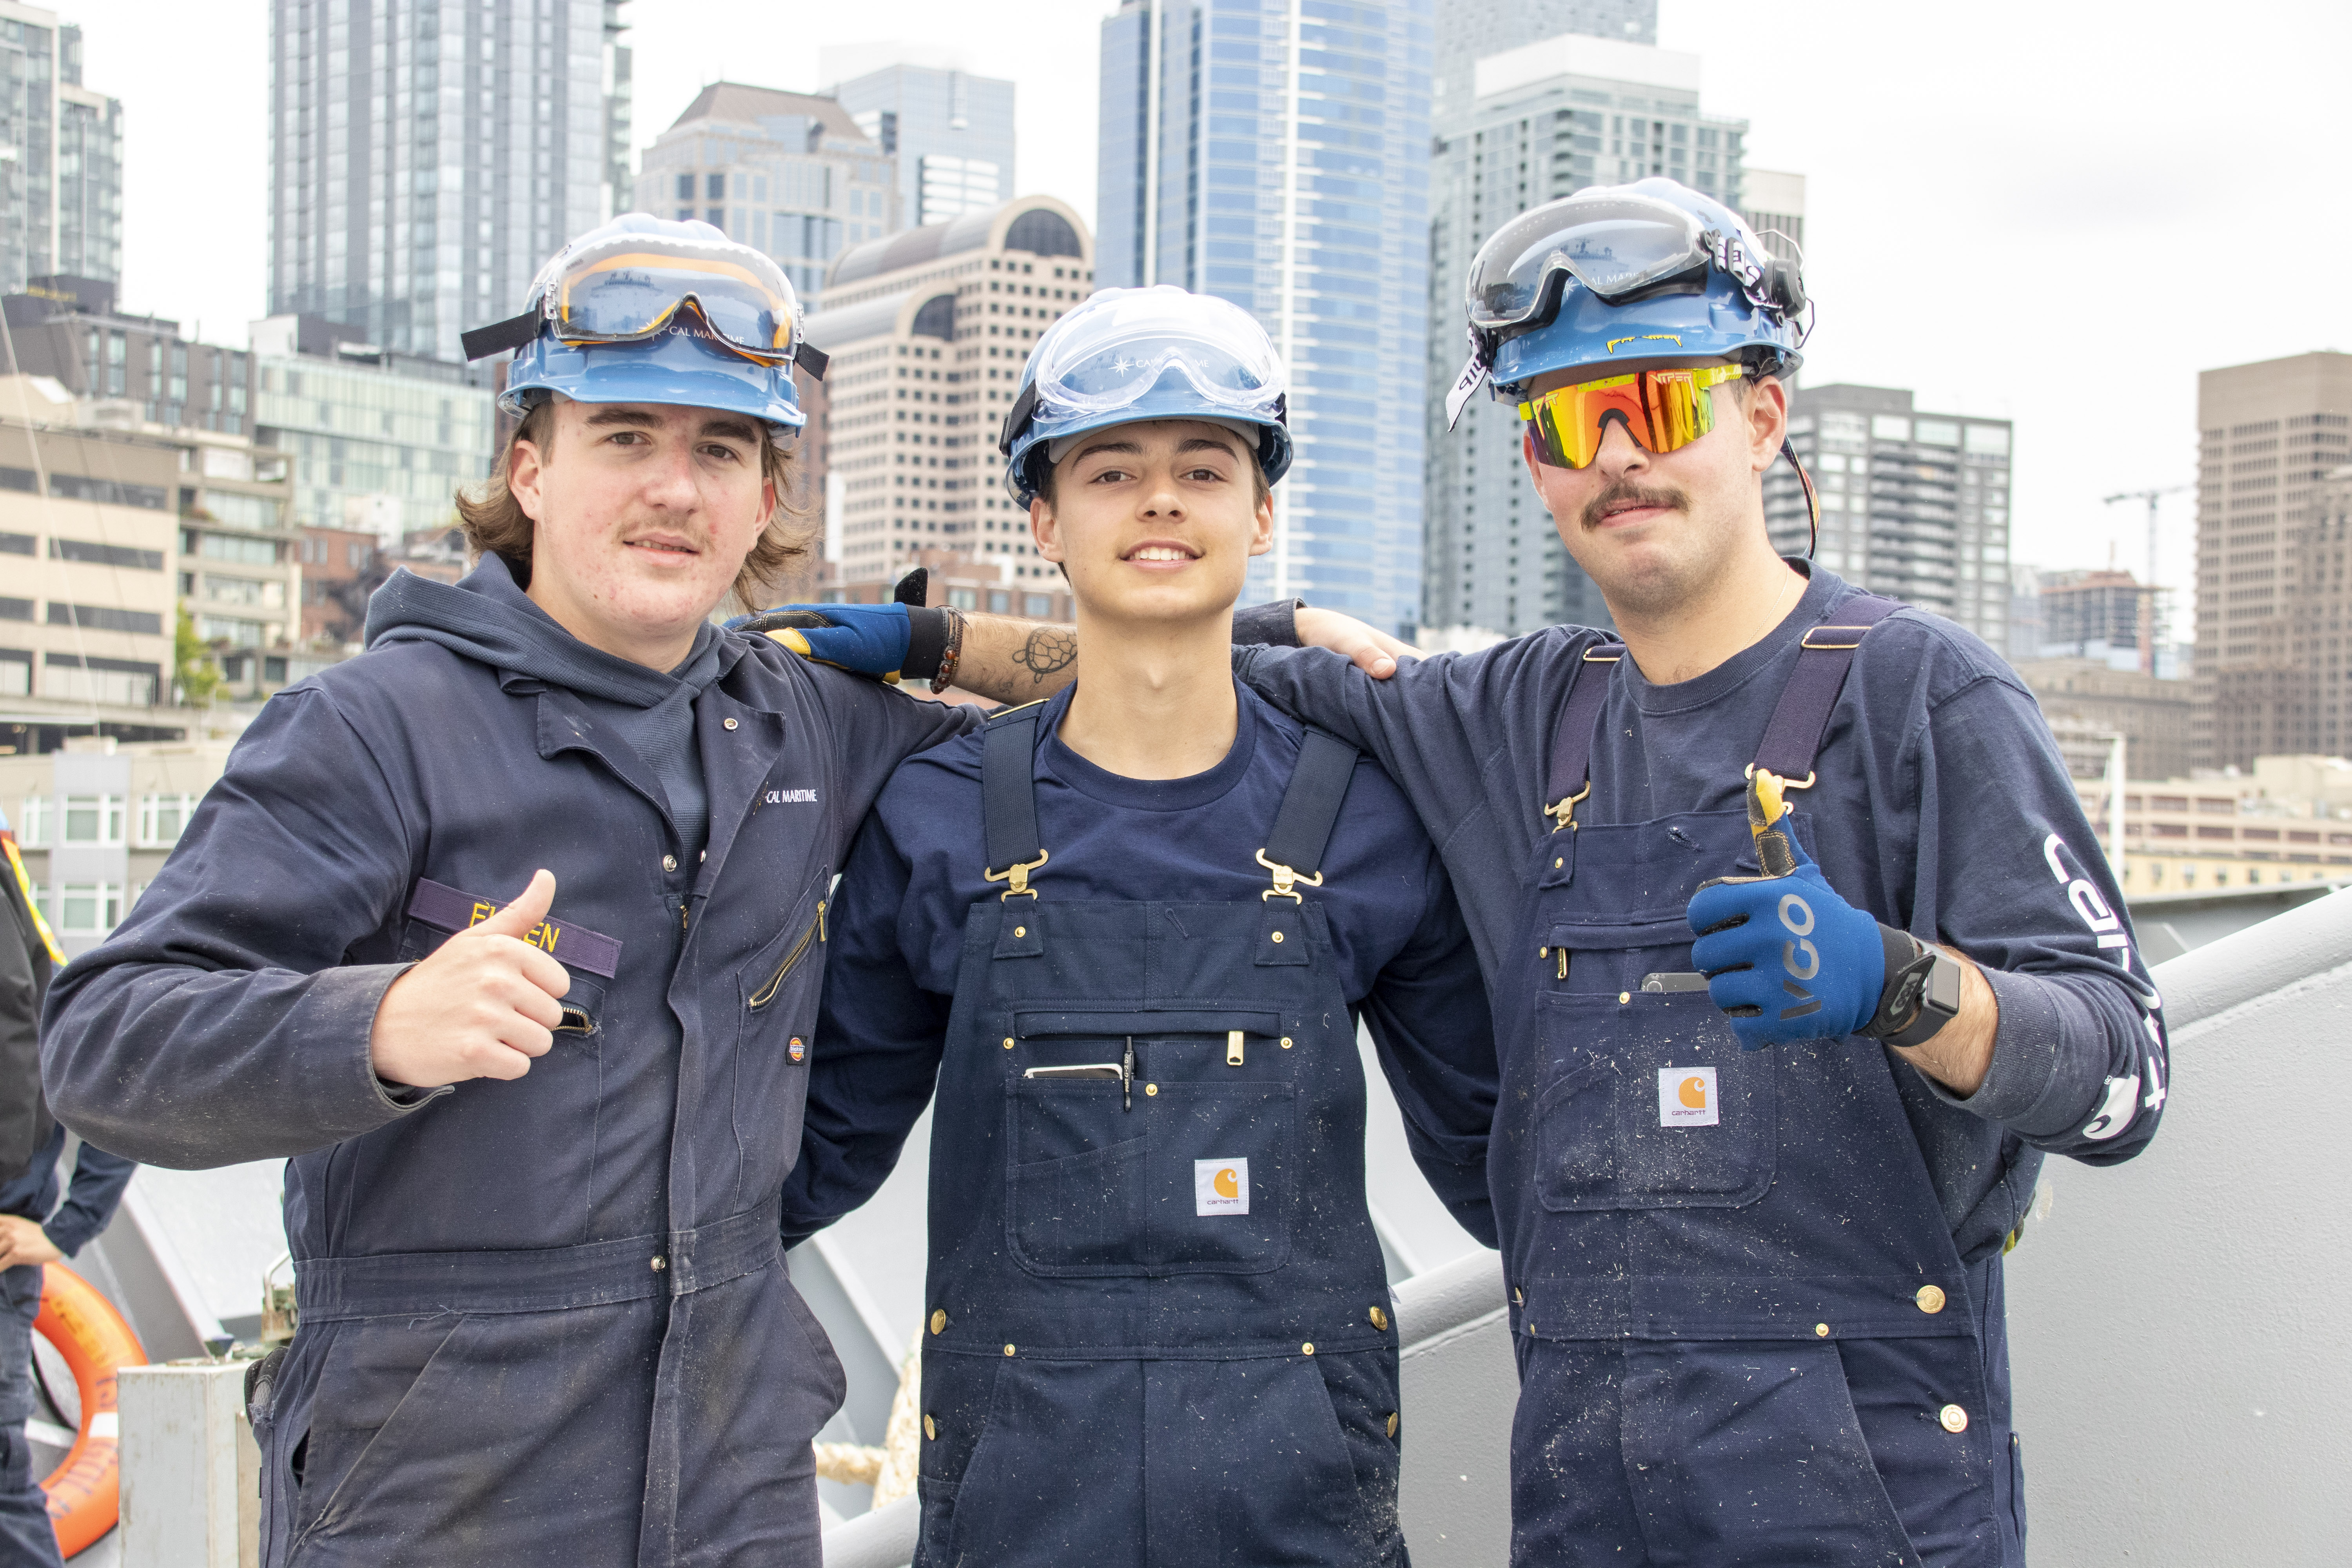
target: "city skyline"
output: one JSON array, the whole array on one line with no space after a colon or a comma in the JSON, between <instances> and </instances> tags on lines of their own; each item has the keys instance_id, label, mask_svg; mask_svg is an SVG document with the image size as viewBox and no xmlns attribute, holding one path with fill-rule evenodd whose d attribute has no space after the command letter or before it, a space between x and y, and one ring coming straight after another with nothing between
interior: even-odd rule
<instances>
[{"instance_id":1,"label":"city skyline","mask_svg":"<svg viewBox=\"0 0 2352 1568\"><path fill-rule=\"evenodd\" d=\"M2059 568L2140 559L2141 516L2102 497L2193 478L2197 372L2342 344L2342 309L2276 292L2231 299L2228 310L2177 313L2168 304L2177 286L2152 268L2116 267L2113 257L2172 255L2175 226L2225 227L2297 203L2291 168L2231 158L2203 123L2258 113L2286 145L2325 139L2326 59L2340 57L2352 34L2343 8L2279 0L2243 10L2235 37L2294 40L2292 51L2247 47L2185 59L2162 37L2019 5L1998 5L1964 27L1858 4L1812 5L1768 18L1720 0L1664 0L1659 43L1703 55L1710 110L1751 118L1748 161L1810 174L1814 292L1824 303L1822 331L1809 349L1809 378L1915 387L1925 404L2019 424L2020 558ZM205 342L241 343L245 323L265 313L267 15L259 8L202 16L144 0L120 0L103 16L60 13L85 25L86 76L124 104L126 132L125 308L178 317ZM649 25L630 6L639 125L659 125L720 73L803 90L818 88L820 49L894 34L957 43L976 72L1013 79L1021 89L1022 194L1054 194L1086 214L1093 207L1096 27L1112 7L1097 0L1043 0L1014 31L945 0L908 0L885 22L821 12L793 20L729 0L678 0ZM1872 322L1901 320L1918 294L1904 281L1906 237L1929 235L1999 253L1976 277L1969 307L1927 327L2005 344L2072 342L2080 310L2066 279L2096 278L2103 316L2165 325L2091 343L2131 396L2081 400L2070 377L2019 377L1999 356L1934 354ZM191 182L151 126L204 122L208 169L254 173ZM2194 581L2189 507L2168 500L2164 525L2168 583ZM2330 251L2352 236L2352 216L2323 207L2311 243ZM173 237L200 225L209 242L193 258ZM2194 125L2161 109L2182 100L2200 103ZM728 38L724 73L713 65L712 36ZM203 74L174 68L189 57L206 60Z\"/></svg>"}]
</instances>

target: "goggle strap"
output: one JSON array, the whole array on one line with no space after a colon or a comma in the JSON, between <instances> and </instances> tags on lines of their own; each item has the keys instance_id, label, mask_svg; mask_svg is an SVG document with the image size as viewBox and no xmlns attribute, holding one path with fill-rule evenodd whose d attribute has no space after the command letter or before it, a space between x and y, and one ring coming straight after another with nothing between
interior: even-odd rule
<instances>
[{"instance_id":1,"label":"goggle strap","mask_svg":"<svg viewBox=\"0 0 2352 1568\"><path fill-rule=\"evenodd\" d=\"M794 351L793 363L814 381L823 382L829 364L829 355L803 341Z\"/></svg>"},{"instance_id":2,"label":"goggle strap","mask_svg":"<svg viewBox=\"0 0 2352 1568\"><path fill-rule=\"evenodd\" d=\"M478 360L499 353L518 351L527 346L537 338L543 321L542 310L535 304L530 310L507 320L468 331L461 334L461 349L467 362Z\"/></svg>"},{"instance_id":3,"label":"goggle strap","mask_svg":"<svg viewBox=\"0 0 2352 1568\"><path fill-rule=\"evenodd\" d=\"M1000 440L1000 453L1010 458L1014 444L1033 416L1037 401L1036 383L1033 380L1023 388L1006 416Z\"/></svg>"}]
</instances>

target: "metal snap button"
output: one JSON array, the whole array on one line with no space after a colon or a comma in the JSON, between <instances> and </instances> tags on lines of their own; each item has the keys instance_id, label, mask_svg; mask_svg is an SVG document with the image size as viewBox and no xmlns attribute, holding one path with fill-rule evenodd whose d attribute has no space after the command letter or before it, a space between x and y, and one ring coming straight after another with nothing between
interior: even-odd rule
<instances>
[{"instance_id":1,"label":"metal snap button","mask_svg":"<svg viewBox=\"0 0 2352 1568\"><path fill-rule=\"evenodd\" d=\"M1921 1287L1916 1293L1914 1299L1916 1305L1924 1313L1931 1315L1938 1313L1947 1306L1947 1297L1945 1291L1937 1286L1930 1284Z\"/></svg>"},{"instance_id":2,"label":"metal snap button","mask_svg":"<svg viewBox=\"0 0 2352 1568\"><path fill-rule=\"evenodd\" d=\"M1817 1337L1825 1338L1829 1336L1831 1331L1829 1325L1823 1322L1815 1324L1814 1331Z\"/></svg>"},{"instance_id":3,"label":"metal snap button","mask_svg":"<svg viewBox=\"0 0 2352 1568\"><path fill-rule=\"evenodd\" d=\"M1157 1083L1147 1083L1145 1090L1147 1096L1156 1096L1158 1092Z\"/></svg>"},{"instance_id":4,"label":"metal snap button","mask_svg":"<svg viewBox=\"0 0 2352 1568\"><path fill-rule=\"evenodd\" d=\"M1939 1424L1948 1432L1956 1435L1965 1432L1969 1426L1969 1418L1965 1409L1956 1404L1947 1404L1938 1413Z\"/></svg>"},{"instance_id":5,"label":"metal snap button","mask_svg":"<svg viewBox=\"0 0 2352 1568\"><path fill-rule=\"evenodd\" d=\"M663 1256L657 1255L652 1258L650 1261L650 1267L653 1271L663 1271L667 1267L667 1260Z\"/></svg>"},{"instance_id":6,"label":"metal snap button","mask_svg":"<svg viewBox=\"0 0 2352 1568\"><path fill-rule=\"evenodd\" d=\"M1294 1043L1292 1037L1285 1037L1280 1039L1281 1048L1288 1049L1293 1048Z\"/></svg>"},{"instance_id":7,"label":"metal snap button","mask_svg":"<svg viewBox=\"0 0 2352 1568\"><path fill-rule=\"evenodd\" d=\"M1302 1344L1302 1354L1311 1356L1315 1353L1315 1347L1312 1342L1308 1342Z\"/></svg>"},{"instance_id":8,"label":"metal snap button","mask_svg":"<svg viewBox=\"0 0 2352 1568\"><path fill-rule=\"evenodd\" d=\"M1276 943L1281 943L1284 940L1284 932L1278 930L1272 932L1272 941Z\"/></svg>"},{"instance_id":9,"label":"metal snap button","mask_svg":"<svg viewBox=\"0 0 2352 1568\"><path fill-rule=\"evenodd\" d=\"M930 1316L929 1322L930 1331L935 1335L941 1333L947 1323L947 1315L942 1309L935 1310Z\"/></svg>"},{"instance_id":10,"label":"metal snap button","mask_svg":"<svg viewBox=\"0 0 2352 1568\"><path fill-rule=\"evenodd\" d=\"M1630 1004L1631 995L1631 992L1621 992L1619 1000L1622 1005Z\"/></svg>"},{"instance_id":11,"label":"metal snap button","mask_svg":"<svg viewBox=\"0 0 2352 1568\"><path fill-rule=\"evenodd\" d=\"M1379 1305L1374 1305L1369 1309L1369 1320L1377 1330L1385 1331L1389 1328L1389 1319L1384 1310Z\"/></svg>"},{"instance_id":12,"label":"metal snap button","mask_svg":"<svg viewBox=\"0 0 2352 1568\"><path fill-rule=\"evenodd\" d=\"M1015 1048L1015 1041L1013 1037L1008 1037L1003 1039L1003 1048L1010 1050Z\"/></svg>"},{"instance_id":13,"label":"metal snap button","mask_svg":"<svg viewBox=\"0 0 2352 1568\"><path fill-rule=\"evenodd\" d=\"M1008 1358L1015 1355L1015 1345L1007 1342L1003 1347L1003 1354Z\"/></svg>"},{"instance_id":14,"label":"metal snap button","mask_svg":"<svg viewBox=\"0 0 2352 1568\"><path fill-rule=\"evenodd\" d=\"M738 721L732 718L727 718L722 722L723 729L730 731L733 731L739 728Z\"/></svg>"},{"instance_id":15,"label":"metal snap button","mask_svg":"<svg viewBox=\"0 0 2352 1568\"><path fill-rule=\"evenodd\" d=\"M1386 1427L1387 1435L1392 1438L1396 1436L1399 1429L1399 1413L1392 1412L1388 1414L1386 1421Z\"/></svg>"},{"instance_id":16,"label":"metal snap button","mask_svg":"<svg viewBox=\"0 0 2352 1568\"><path fill-rule=\"evenodd\" d=\"M1022 938L1025 938L1025 926L1016 926L1014 932L1015 939Z\"/></svg>"},{"instance_id":17,"label":"metal snap button","mask_svg":"<svg viewBox=\"0 0 2352 1568\"><path fill-rule=\"evenodd\" d=\"M923 1419L923 1427L927 1439L936 1440L938 1435L935 1421L931 1415L926 1414Z\"/></svg>"},{"instance_id":18,"label":"metal snap button","mask_svg":"<svg viewBox=\"0 0 2352 1568\"><path fill-rule=\"evenodd\" d=\"M663 868L666 872L674 872L677 868L677 860L674 855L665 854L662 859Z\"/></svg>"}]
</instances>

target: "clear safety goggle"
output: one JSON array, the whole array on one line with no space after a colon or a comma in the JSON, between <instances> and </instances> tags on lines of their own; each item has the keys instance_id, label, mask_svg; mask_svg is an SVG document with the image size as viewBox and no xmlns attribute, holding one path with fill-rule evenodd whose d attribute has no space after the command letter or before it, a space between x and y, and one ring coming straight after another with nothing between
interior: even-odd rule
<instances>
[{"instance_id":1,"label":"clear safety goggle","mask_svg":"<svg viewBox=\"0 0 2352 1568\"><path fill-rule=\"evenodd\" d=\"M1057 420L1100 416L1133 405L1174 377L1199 401L1202 412L1259 422L1284 419L1287 378L1270 341L1253 317L1224 301L1165 286L1149 289L1103 290L1055 323L1034 351L1027 381L1006 423L1003 442L1006 450L1029 419Z\"/></svg>"},{"instance_id":2,"label":"clear safety goggle","mask_svg":"<svg viewBox=\"0 0 2352 1568\"><path fill-rule=\"evenodd\" d=\"M739 353L768 364L787 362L794 355L797 304L788 279L756 252L715 256L646 244L644 236L628 236L625 247L575 257L553 283L542 310L566 343L628 342L646 339L670 328L684 307L691 302L714 338Z\"/></svg>"},{"instance_id":3,"label":"clear safety goggle","mask_svg":"<svg viewBox=\"0 0 2352 1568\"><path fill-rule=\"evenodd\" d=\"M1493 331L1528 323L1541 309L1550 279L1564 272L1602 300L1616 300L1705 266L1710 257L1705 232L1695 216L1665 201L1621 190L1581 193L1533 208L1492 235L1474 258L1467 282L1468 318L1475 327Z\"/></svg>"},{"instance_id":4,"label":"clear safety goggle","mask_svg":"<svg viewBox=\"0 0 2352 1568\"><path fill-rule=\"evenodd\" d=\"M1577 469L1587 468L1596 459L1611 419L1622 423L1631 439L1646 450L1661 456L1680 449L1711 432L1716 426L1711 388L1739 380L1746 373L1740 364L1628 373L1556 388L1519 403L1517 412L1536 439L1538 452L1551 466Z\"/></svg>"}]
</instances>

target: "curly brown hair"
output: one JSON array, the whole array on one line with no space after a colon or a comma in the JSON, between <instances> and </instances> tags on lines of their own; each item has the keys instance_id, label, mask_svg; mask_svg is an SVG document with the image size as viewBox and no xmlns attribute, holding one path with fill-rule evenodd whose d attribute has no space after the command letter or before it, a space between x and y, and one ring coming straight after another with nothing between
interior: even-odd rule
<instances>
[{"instance_id":1,"label":"curly brown hair","mask_svg":"<svg viewBox=\"0 0 2352 1568\"><path fill-rule=\"evenodd\" d=\"M530 582L535 524L514 496L509 480L515 445L530 441L546 459L551 457L554 433L553 401L537 403L516 426L488 477L476 485L459 487L454 500L469 548L477 555L492 552L506 559L526 588ZM763 609L789 563L806 554L818 525L793 500L799 467L793 453L769 442L761 443L763 478L774 487L775 506L732 584L731 594L745 610Z\"/></svg>"}]
</instances>

